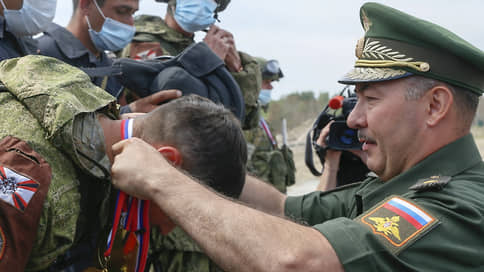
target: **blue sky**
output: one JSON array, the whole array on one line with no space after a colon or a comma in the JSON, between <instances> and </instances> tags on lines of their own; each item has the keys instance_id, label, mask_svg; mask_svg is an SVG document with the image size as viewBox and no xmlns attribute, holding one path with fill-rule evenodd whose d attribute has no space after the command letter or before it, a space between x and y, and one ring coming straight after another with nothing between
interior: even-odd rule
<instances>
[{"instance_id":1,"label":"blue sky","mask_svg":"<svg viewBox=\"0 0 484 272\"><path fill-rule=\"evenodd\" d=\"M228 30L234 34L238 50L244 51L255 56L278 59L285 75L281 81L274 84L273 99L293 92L311 90L315 92L329 92L334 94L344 87L336 81L352 67L355 60L354 51L357 40L364 34L359 21L359 9L365 1L355 0L341 0L337 1L313 0L290 1L286 0L232 0L227 9L219 15L221 20L219 26ZM452 31L482 50L484 50L484 28L482 21L484 14L484 0L405 0L378 0L376 1L438 24ZM164 16L166 5L152 0L140 0L140 9L137 14L148 14ZM72 2L68 0L58 0L55 22L65 26L69 20L72 13Z\"/></svg>"}]
</instances>

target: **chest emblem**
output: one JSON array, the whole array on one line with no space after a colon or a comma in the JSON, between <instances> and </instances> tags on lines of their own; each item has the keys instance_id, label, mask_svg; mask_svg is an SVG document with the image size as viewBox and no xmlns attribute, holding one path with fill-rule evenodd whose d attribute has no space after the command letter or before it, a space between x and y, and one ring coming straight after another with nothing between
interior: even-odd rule
<instances>
[{"instance_id":1,"label":"chest emblem","mask_svg":"<svg viewBox=\"0 0 484 272\"><path fill-rule=\"evenodd\" d=\"M28 204L39 187L39 183L36 182L27 177L23 176L8 168L0 166L0 200L6 202L21 211L24 211Z\"/></svg>"},{"instance_id":2,"label":"chest emblem","mask_svg":"<svg viewBox=\"0 0 484 272\"><path fill-rule=\"evenodd\" d=\"M366 226L394 253L399 253L402 249L421 237L436 225L438 220L416 204L406 199L397 196L393 196L381 202L356 219Z\"/></svg>"}]
</instances>

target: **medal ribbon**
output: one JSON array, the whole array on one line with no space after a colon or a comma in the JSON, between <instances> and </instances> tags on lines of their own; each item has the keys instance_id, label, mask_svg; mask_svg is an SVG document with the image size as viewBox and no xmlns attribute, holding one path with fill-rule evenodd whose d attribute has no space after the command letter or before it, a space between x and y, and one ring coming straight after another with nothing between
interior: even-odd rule
<instances>
[{"instance_id":1,"label":"medal ribbon","mask_svg":"<svg viewBox=\"0 0 484 272\"><path fill-rule=\"evenodd\" d=\"M120 223L123 228L130 232L135 232L139 243L136 262L136 272L141 272L145 270L146 262L148 253L150 232L149 221L149 210L150 202L146 200L141 200L126 194L126 193L119 190L116 201L112 229L108 237L106 250L103 256L107 257L111 255L112 248L116 233ZM121 135L124 140L132 137L133 124L133 120L128 119L126 120L122 120L121 127ZM121 215L123 215L123 220L121 220Z\"/></svg>"},{"instance_id":2,"label":"medal ribbon","mask_svg":"<svg viewBox=\"0 0 484 272\"><path fill-rule=\"evenodd\" d=\"M268 137L270 141L274 147L278 145L277 144L271 132L267 123L263 117L261 117L260 120L260 125L263 129Z\"/></svg>"}]
</instances>

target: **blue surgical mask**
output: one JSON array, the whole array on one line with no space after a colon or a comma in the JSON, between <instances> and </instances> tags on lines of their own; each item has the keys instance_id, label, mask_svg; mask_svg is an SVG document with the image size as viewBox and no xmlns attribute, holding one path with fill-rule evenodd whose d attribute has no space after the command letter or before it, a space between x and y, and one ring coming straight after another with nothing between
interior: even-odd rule
<instances>
[{"instance_id":1,"label":"blue surgical mask","mask_svg":"<svg viewBox=\"0 0 484 272\"><path fill-rule=\"evenodd\" d=\"M103 24L102 28L100 32L93 30L90 24L88 17L86 16L87 21L89 29L88 31L92 41L97 49L100 51L108 50L111 51L117 51L122 49L130 43L135 33L135 27L125 24L104 16L103 12L98 5L96 0L93 0L93 2L96 6L99 12L105 20Z\"/></svg>"},{"instance_id":2,"label":"blue surgical mask","mask_svg":"<svg viewBox=\"0 0 484 272\"><path fill-rule=\"evenodd\" d=\"M56 7L56 0L23 0L23 5L21 9L17 10L7 10L3 0L0 0L0 2L4 10L4 16L6 23L6 29L10 32L18 36L30 36L44 31L54 18Z\"/></svg>"},{"instance_id":3,"label":"blue surgical mask","mask_svg":"<svg viewBox=\"0 0 484 272\"><path fill-rule=\"evenodd\" d=\"M271 100L271 90L263 89L260 92L258 100L262 106L265 106L269 104Z\"/></svg>"},{"instance_id":4,"label":"blue surgical mask","mask_svg":"<svg viewBox=\"0 0 484 272\"><path fill-rule=\"evenodd\" d=\"M214 12L218 4L213 0L177 0L176 4L176 8L174 13L174 17L179 26L184 30L191 33L205 29L211 25L215 23Z\"/></svg>"}]
</instances>

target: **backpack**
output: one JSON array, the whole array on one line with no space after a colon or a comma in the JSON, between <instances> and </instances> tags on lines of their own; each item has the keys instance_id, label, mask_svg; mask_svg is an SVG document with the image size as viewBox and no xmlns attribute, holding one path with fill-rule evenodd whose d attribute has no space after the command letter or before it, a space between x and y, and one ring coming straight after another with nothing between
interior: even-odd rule
<instances>
[{"instance_id":1,"label":"backpack","mask_svg":"<svg viewBox=\"0 0 484 272\"><path fill-rule=\"evenodd\" d=\"M191 45L184 50L179 55L172 57L163 56L154 60L136 60L125 58L115 59L112 65L107 67L85 68L80 68L92 78L96 77L115 76L126 88L135 93L140 97L145 97L161 90L174 89L181 90L183 95L196 94L207 98L217 103L223 104L226 108L230 109L239 120L243 123L245 113L243 97L239 86L225 66L224 62L203 42L199 42Z\"/></svg>"}]
</instances>

